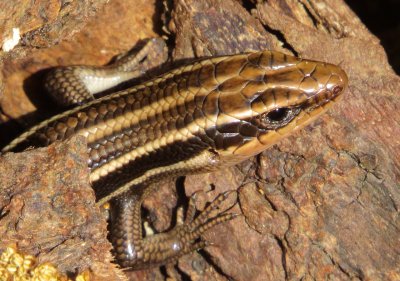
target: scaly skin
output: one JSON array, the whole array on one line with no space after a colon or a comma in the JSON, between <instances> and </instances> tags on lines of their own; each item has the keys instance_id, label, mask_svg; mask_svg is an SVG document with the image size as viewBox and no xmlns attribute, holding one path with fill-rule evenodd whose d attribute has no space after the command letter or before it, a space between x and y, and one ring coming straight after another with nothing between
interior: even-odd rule
<instances>
[{"instance_id":1,"label":"scaly skin","mask_svg":"<svg viewBox=\"0 0 400 281\"><path fill-rule=\"evenodd\" d=\"M100 205L110 200L114 209L111 226L116 257L124 267L141 268L169 262L194 249L205 245L193 243L203 231L217 223L231 219L232 214L202 215L169 232L143 238L141 231L140 206L144 196L158 191L152 184L168 177L212 171L223 166L236 164L261 152L293 132L304 127L331 107L347 86L347 76L341 68L331 64L301 59L266 50L251 53L209 58L175 69L140 85L93 100L41 123L23 134L2 151L21 150L28 145L47 145L58 140L64 140L76 134L84 136L88 143L90 179ZM84 78L84 84L68 84L61 90L68 94L66 100L76 100L76 92L83 92L84 100L93 99L91 89L96 88L85 84L93 80ZM64 72L58 69L53 77L49 77L47 83L57 85L56 80L78 72L81 77L105 74L104 68L98 71L93 68L85 72L83 67L69 68ZM107 83L108 75L102 83Z\"/></svg>"}]
</instances>

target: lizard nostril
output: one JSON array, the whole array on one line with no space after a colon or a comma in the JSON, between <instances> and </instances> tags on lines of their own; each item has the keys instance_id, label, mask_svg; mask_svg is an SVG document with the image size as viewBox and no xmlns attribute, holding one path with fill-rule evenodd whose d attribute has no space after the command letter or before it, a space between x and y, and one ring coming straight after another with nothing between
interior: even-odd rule
<instances>
[{"instance_id":1,"label":"lizard nostril","mask_svg":"<svg viewBox=\"0 0 400 281\"><path fill-rule=\"evenodd\" d=\"M341 86L335 86L332 90L332 92L335 96L341 93L343 89L343 87Z\"/></svg>"}]
</instances>

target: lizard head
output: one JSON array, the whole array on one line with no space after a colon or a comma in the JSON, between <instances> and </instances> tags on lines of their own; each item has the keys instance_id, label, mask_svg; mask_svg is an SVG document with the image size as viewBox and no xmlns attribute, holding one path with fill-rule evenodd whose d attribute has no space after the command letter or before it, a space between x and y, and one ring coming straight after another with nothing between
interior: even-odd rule
<instances>
[{"instance_id":1,"label":"lizard head","mask_svg":"<svg viewBox=\"0 0 400 281\"><path fill-rule=\"evenodd\" d=\"M238 162L261 152L276 143L281 139L304 127L309 124L334 104L346 89L348 81L346 74L340 67L332 64L302 59L271 51L264 51L241 57L235 57L236 62L223 61L223 63L230 63L239 65L236 75L227 75L229 69L224 73L218 72L218 64L215 78L221 80L217 90L209 96L204 105L205 112L214 110L215 125L208 128L207 135L214 140L216 150L225 162Z\"/></svg>"}]
</instances>

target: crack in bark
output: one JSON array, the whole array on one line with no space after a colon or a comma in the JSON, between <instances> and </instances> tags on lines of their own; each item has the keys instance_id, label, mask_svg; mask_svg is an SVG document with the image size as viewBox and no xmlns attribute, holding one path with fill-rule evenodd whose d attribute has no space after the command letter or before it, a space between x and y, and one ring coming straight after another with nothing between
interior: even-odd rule
<instances>
[{"instance_id":1,"label":"crack in bark","mask_svg":"<svg viewBox=\"0 0 400 281\"><path fill-rule=\"evenodd\" d=\"M343 149L338 151L339 154L342 153L349 156L351 158L357 163L357 166L367 174L369 174L373 176L382 183L384 182L384 179L379 176L377 171L375 169L371 169L373 170L367 168L363 166L361 159L354 153Z\"/></svg>"},{"instance_id":2,"label":"crack in bark","mask_svg":"<svg viewBox=\"0 0 400 281\"><path fill-rule=\"evenodd\" d=\"M278 184L282 189L283 194L287 200L288 199L291 202L296 206L297 210L301 210L300 206L298 204L291 193L287 191L287 189L285 185L285 179L286 178L282 177L281 178L278 183Z\"/></svg>"},{"instance_id":3,"label":"crack in bark","mask_svg":"<svg viewBox=\"0 0 400 281\"><path fill-rule=\"evenodd\" d=\"M354 153L350 151L342 149L338 150L334 147L328 142L327 143L328 147L337 154L338 158L342 154L346 155L352 159L356 164L358 168L359 168L365 173L363 178L360 182L362 185L359 189L359 191L356 197L350 203L346 205L346 207L351 205L355 202L356 202L365 209L365 206L359 200L360 196L362 195L362 191L364 184L368 183L372 185L373 184L368 181L368 175L372 175L374 177L383 184L385 180L385 179L380 177L378 173L375 169L369 169L365 167L362 163L361 159ZM397 213L398 209L396 203L390 194L389 193L388 197L391 202L394 209Z\"/></svg>"},{"instance_id":4,"label":"crack in bark","mask_svg":"<svg viewBox=\"0 0 400 281\"><path fill-rule=\"evenodd\" d=\"M361 181L362 185L366 183L373 185L368 180L368 175L371 175L377 179L382 185L385 181L385 178L382 178L375 169L369 169L365 167L362 163L361 159L354 153L350 151L342 149L338 150L334 147L328 142L327 143L328 147L333 151L340 157L340 153L348 156L355 161L355 162L360 169L366 173ZM357 196L353 201L348 204L349 205L356 201L363 207L366 207L357 199L361 196L362 192L362 187L361 187ZM389 193L388 197L391 202L393 207L396 212L398 212L399 208L397 206L395 201Z\"/></svg>"},{"instance_id":5,"label":"crack in bark","mask_svg":"<svg viewBox=\"0 0 400 281\"><path fill-rule=\"evenodd\" d=\"M211 255L203 249L202 249L197 252L206 260L206 262L209 264L214 268L217 273L224 277L228 280L235 280L234 278L223 271L221 267L214 262Z\"/></svg>"},{"instance_id":6,"label":"crack in bark","mask_svg":"<svg viewBox=\"0 0 400 281\"><path fill-rule=\"evenodd\" d=\"M245 9L250 13L248 14L251 14L251 10L254 9L256 9L256 6L252 1L248 0L243 0L242 3L244 4L242 4Z\"/></svg>"},{"instance_id":7,"label":"crack in bark","mask_svg":"<svg viewBox=\"0 0 400 281\"><path fill-rule=\"evenodd\" d=\"M279 42L280 41L282 43L282 47L286 49L291 52L294 56L299 57L299 53L295 50L294 46L293 46L287 41L283 32L277 29L273 29L273 28L265 24L260 22L266 31L267 32L275 36Z\"/></svg>"},{"instance_id":8,"label":"crack in bark","mask_svg":"<svg viewBox=\"0 0 400 281\"><path fill-rule=\"evenodd\" d=\"M287 253L287 251L284 245L282 240L278 237L275 235L274 234L274 238L276 241L281 250L282 254L282 256L281 260L284 273L285 277L285 280L288 280L288 271L286 259Z\"/></svg>"},{"instance_id":9,"label":"crack in bark","mask_svg":"<svg viewBox=\"0 0 400 281\"><path fill-rule=\"evenodd\" d=\"M315 28L318 28L318 23L320 23L320 22L317 18L313 13L309 7L304 2L300 0L299 3L303 8L306 13L311 20ZM307 1L307 2L310 6L311 4L309 0L307 0Z\"/></svg>"},{"instance_id":10,"label":"crack in bark","mask_svg":"<svg viewBox=\"0 0 400 281\"><path fill-rule=\"evenodd\" d=\"M66 244L64 243L73 237L71 236L69 237L64 237L60 238L61 241L52 247L51 247L47 250L45 251L48 253L52 252L53 251L64 244Z\"/></svg>"},{"instance_id":11,"label":"crack in bark","mask_svg":"<svg viewBox=\"0 0 400 281\"><path fill-rule=\"evenodd\" d=\"M299 57L299 54L295 49L286 39L284 35L280 30L274 29L266 24L265 24L258 19L257 19L260 23L263 27L264 27L265 31L273 35L277 38L277 40L281 42L283 48L284 48L291 52L294 56ZM242 5L251 16L253 16L251 10L253 9L257 9L257 5L252 2L248 0L244 0Z\"/></svg>"},{"instance_id":12,"label":"crack in bark","mask_svg":"<svg viewBox=\"0 0 400 281\"><path fill-rule=\"evenodd\" d=\"M353 269L355 272L352 273L345 269L340 263L335 260L333 256L330 255L330 254L325 248L318 244L314 243L313 244L313 245L320 249L329 259L334 266L335 266L344 274L350 279L352 280L354 277L358 278L362 280L364 279L363 276L362 271L361 271L358 269Z\"/></svg>"},{"instance_id":13,"label":"crack in bark","mask_svg":"<svg viewBox=\"0 0 400 281\"><path fill-rule=\"evenodd\" d=\"M24 214L24 210L26 206L24 199L22 202L22 205L18 213L18 218L16 220L14 224L15 231L18 232L20 222L22 221L22 222L24 221L24 217L26 217L22 214Z\"/></svg>"},{"instance_id":14,"label":"crack in bark","mask_svg":"<svg viewBox=\"0 0 400 281\"><path fill-rule=\"evenodd\" d=\"M301 154L295 154L297 153L283 151L277 146L273 148L283 154L287 155L297 160L298 159L304 160L305 161L307 160L305 156Z\"/></svg>"},{"instance_id":15,"label":"crack in bark","mask_svg":"<svg viewBox=\"0 0 400 281\"><path fill-rule=\"evenodd\" d=\"M10 210L6 210L4 209L8 206L7 205L2 208L0 208L0 221L7 216L10 212Z\"/></svg>"}]
</instances>

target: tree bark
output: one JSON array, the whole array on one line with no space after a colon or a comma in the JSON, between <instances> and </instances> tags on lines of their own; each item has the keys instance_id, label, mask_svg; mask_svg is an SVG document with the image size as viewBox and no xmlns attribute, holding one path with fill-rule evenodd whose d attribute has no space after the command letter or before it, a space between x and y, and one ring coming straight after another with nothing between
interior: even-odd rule
<instances>
[{"instance_id":1,"label":"tree bark","mask_svg":"<svg viewBox=\"0 0 400 281\"><path fill-rule=\"evenodd\" d=\"M386 55L377 38L372 35L343 1L258 1L252 5L247 2L246 10L238 1L182 1L176 0L172 20L176 36L175 58L228 54L268 48L294 55L341 65L349 77L349 87L343 100L314 124L282 142L254 159L252 167L241 170L243 174L257 179L255 183L246 184L240 188L240 207L245 217L222 226L222 235L215 231L209 234L216 246L206 249L221 272L235 280L325 280L331 278L338 280L395 280L400 278L400 224L399 215L400 193L399 185L400 127L399 99L400 81L388 63ZM209 175L217 191L237 188L237 181L228 186L220 175ZM200 182L200 176L187 178L189 183ZM237 174L236 167L222 175Z\"/></svg>"},{"instance_id":2,"label":"tree bark","mask_svg":"<svg viewBox=\"0 0 400 281\"><path fill-rule=\"evenodd\" d=\"M87 51L98 64L104 63L118 48L119 39L127 46L128 37L136 40L154 35L154 30L161 34L161 17L165 24L173 59L177 61L188 58L237 53L252 50L270 49L302 57L341 65L349 76L349 87L343 99L321 118L311 125L243 164L207 175L187 176L183 184L185 195L189 196L196 191L202 191L197 202L199 210L211 198L224 191L238 189L240 203L232 210L244 215L210 230L203 237L213 244L202 251L181 258L175 271L169 268L165 271L154 270L126 274L133 280L160 280L168 274L177 278L187 277L196 280L400 280L400 222L399 217L400 195L400 137L400 79L393 71L377 38L372 35L342 0L282 0L278 1L196 0L170 0L167 12L161 13L161 7L152 2L139 0L128 5L143 7L148 18L154 18L152 23L137 22L136 29L145 23L146 27L139 36L133 32L124 35L119 25L106 24L103 30L95 27L96 20L89 22L84 31L75 36L73 40L52 48L39 50L16 47L16 62L8 56L2 56L4 93L1 102L3 116L18 118L29 124L40 119L41 102L32 104L21 102L28 100L22 86L22 81L36 71L58 63L53 57L58 56L63 64L69 64L68 51L74 62L74 54L85 38L93 45ZM168 186L145 203L156 229L160 231L170 227L170 216L175 210L177 195ZM114 0L107 4L114 6L114 22L119 18L145 17L136 13L121 13L124 1ZM83 270L82 265L73 255L68 255L65 267L62 260L57 265L64 271ZM115 51L95 57L93 50L102 48L101 41ZM35 118L27 120L22 117L36 109ZM0 206L0 211L15 205L8 201ZM0 225L7 219L14 219L0 214ZM89 269L96 270L89 262L85 262ZM74 63L82 63L80 54ZM33 249L28 245L22 244L25 250ZM117 279L120 273L108 276ZM18 71L23 74L19 77L13 75ZM4 188L9 196L14 192ZM87 36L92 32L100 36ZM46 253L34 252L40 256ZM92 214L98 216L97 209Z\"/></svg>"}]
</instances>

